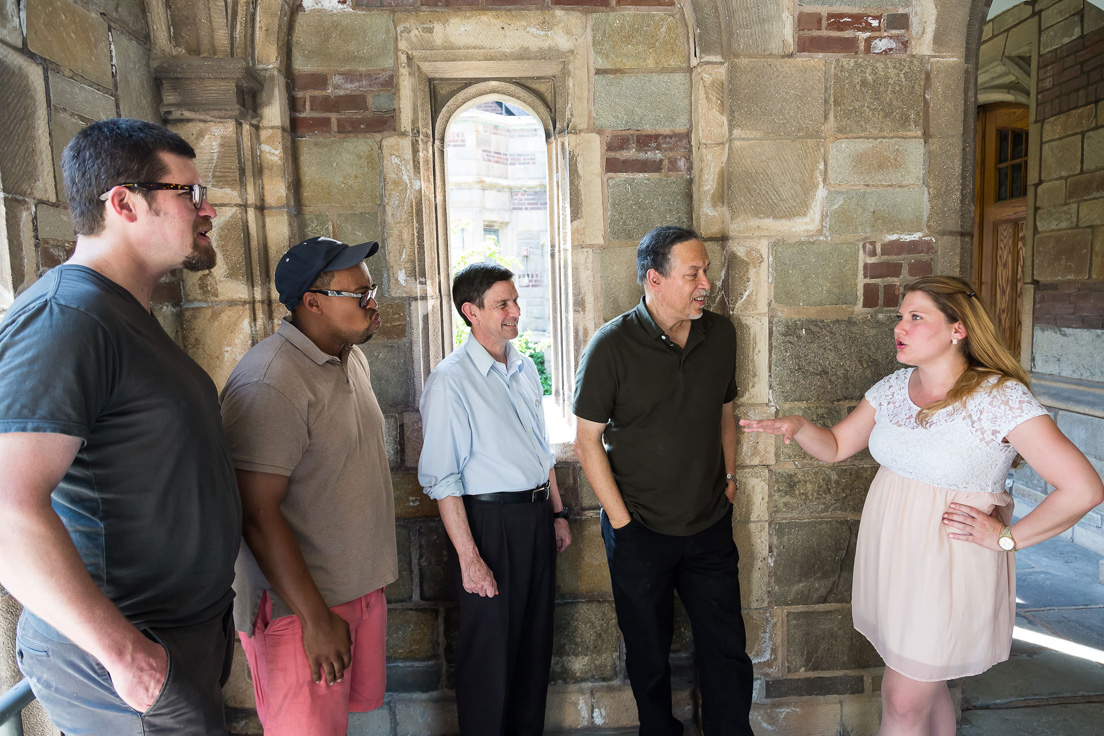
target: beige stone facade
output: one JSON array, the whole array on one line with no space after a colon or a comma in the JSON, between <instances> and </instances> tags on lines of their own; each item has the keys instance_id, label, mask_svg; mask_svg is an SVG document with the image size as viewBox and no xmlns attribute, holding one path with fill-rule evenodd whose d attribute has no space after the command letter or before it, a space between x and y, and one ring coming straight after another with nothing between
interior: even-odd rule
<instances>
[{"instance_id":1,"label":"beige stone facade","mask_svg":"<svg viewBox=\"0 0 1104 736\"><path fill-rule=\"evenodd\" d=\"M1028 22L1048 54L1089 34L1096 17L1087 4L1039 0L1024 14L985 26L984 0L519 0L0 0L0 233L0 311L42 272L65 259L73 245L56 161L65 142L88 121L123 114L164 122L194 144L215 208L218 269L167 279L157 304L165 326L221 384L247 348L274 330L283 313L271 286L272 263L291 244L312 234L382 242L373 266L385 328L365 348L388 423L388 448L395 489L401 577L389 590L389 696L382 711L353 718L350 734L454 734L451 661L456 625L445 569L446 539L435 508L416 483L421 429L417 406L424 378L449 349L451 326L441 152L449 118L488 93L518 100L540 117L548 143L554 398L569 416L576 357L599 325L635 304L634 245L655 224L690 225L702 232L713 263L713 309L733 319L740 341L738 413L755 418L797 412L823 422L837 422L895 362L890 333L902 281L934 272L968 275L971 259L977 69L996 52L981 42ZM756 434L740 441L741 485L733 531L742 556L741 584L757 681L753 718L758 729L807 734L876 733L882 662L851 625L849 602L856 529L873 463L867 453L830 468L771 438ZM581 511L571 525L575 543L560 560L549 728L589 730L632 725L634 719L598 524L598 504L565 441L557 470L567 502ZM1100 97L1032 127L1036 198L1035 279L1062 253L1055 280L1100 281L1104 250L1101 174L1104 114ZM689 722L696 712L689 624L680 613L674 656L677 713ZM241 656L226 694L236 733L260 733ZM1062 233L1052 252L1042 234Z\"/></svg>"}]
</instances>

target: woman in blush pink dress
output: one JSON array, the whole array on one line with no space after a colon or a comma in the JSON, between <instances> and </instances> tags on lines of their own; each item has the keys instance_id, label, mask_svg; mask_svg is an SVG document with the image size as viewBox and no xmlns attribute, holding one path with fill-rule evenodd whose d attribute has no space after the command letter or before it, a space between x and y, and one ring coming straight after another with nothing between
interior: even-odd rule
<instances>
[{"instance_id":1,"label":"woman in blush pink dress","mask_svg":"<svg viewBox=\"0 0 1104 736\"><path fill-rule=\"evenodd\" d=\"M845 420L827 430L799 416L739 423L748 431L782 435L816 458L829 463L843 460L868 447L881 468L871 486L863 511L856 554L852 608L855 627L870 640L887 664L882 687L882 736L954 736L956 729L954 707L945 681L979 673L1008 658L1015 615L1015 550L1035 545L1066 530L1104 498L1101 479L1081 452L1062 434L1028 388L1028 376L999 340L990 316L968 283L958 278L933 276L907 284L894 333L898 360L909 366L877 382ZM1018 452L1054 489L1038 507L1013 525L1011 499L1003 483Z\"/></svg>"}]
</instances>

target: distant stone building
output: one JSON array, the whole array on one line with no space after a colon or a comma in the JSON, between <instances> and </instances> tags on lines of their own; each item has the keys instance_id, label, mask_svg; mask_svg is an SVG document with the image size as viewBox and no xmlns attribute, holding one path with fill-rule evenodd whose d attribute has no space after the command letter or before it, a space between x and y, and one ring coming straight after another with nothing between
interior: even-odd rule
<instances>
[{"instance_id":1,"label":"distant stone building","mask_svg":"<svg viewBox=\"0 0 1104 736\"><path fill-rule=\"evenodd\" d=\"M896 367L890 334L902 282L932 272L982 276L1044 399L1076 442L1103 468L1104 148L1104 11L1088 0L1037 0L1016 5L986 23L991 0L24 0L0 0L0 312L19 290L69 255L73 242L59 170L60 150L91 120L123 115L166 123L192 143L218 215L213 236L221 260L213 273L175 273L159 289L155 311L166 328L221 384L244 352L275 329L283 315L270 279L275 259L303 235L327 234L353 243L378 238L384 246L373 262L384 323L366 350L386 420L398 519L401 579L389 589L389 697L382 710L353 719L350 734L454 734L451 661L456 623L445 567L446 538L435 508L416 483L421 429L417 406L425 376L451 348L450 227L444 157L454 116L487 100L511 101L536 116L547 155L547 282L553 406L568 415L576 358L596 328L638 301L633 246L656 223L690 225L703 234L713 265L712 309L732 319L740 339L738 412L750 418L797 412L826 423L841 419L872 383ZM769 436L743 437L733 533L741 553L745 617L758 680L753 717L759 731L811 734L874 734L879 720L880 660L850 623L851 570L859 515L874 466L868 454L827 467ZM576 541L560 561L549 728L588 730L631 725L634 719L593 495L564 440L557 472L569 504L583 511L571 526ZM690 721L697 711L688 625L680 612L674 657L679 715ZM259 733L243 657L226 691L236 733ZM997 143L978 145L977 105L1019 103L1023 122L993 124ZM1104 553L1100 513L1072 531L1073 540ZM1021 499L1038 501L1048 487L1024 468L1014 480ZM523 188L500 208L509 223L541 195ZM987 201L974 185L991 176L999 196L1003 168L1006 197ZM17 603L3 593L0 620L9 639ZM0 688L19 677L9 654L0 654ZM1026 132L1005 155L999 153L1002 130Z\"/></svg>"}]
</instances>

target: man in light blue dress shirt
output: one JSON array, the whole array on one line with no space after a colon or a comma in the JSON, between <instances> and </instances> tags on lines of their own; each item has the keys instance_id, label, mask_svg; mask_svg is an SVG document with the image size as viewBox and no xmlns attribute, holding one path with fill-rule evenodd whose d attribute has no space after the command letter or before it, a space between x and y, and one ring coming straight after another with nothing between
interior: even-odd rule
<instances>
[{"instance_id":1,"label":"man in light blue dress shirt","mask_svg":"<svg viewBox=\"0 0 1104 736\"><path fill-rule=\"evenodd\" d=\"M542 388L535 365L509 342L518 336L520 309L512 272L496 264L480 263L463 268L455 277L452 290L455 307L472 330L469 338L435 368L425 385L421 402L424 442L419 463L419 482L437 503L450 541L450 571L458 600L459 622L455 668L458 716L461 736L536 735L542 734L552 651L552 619L555 590L555 551L562 552L571 542L566 509L560 500L542 407Z\"/></svg>"}]
</instances>

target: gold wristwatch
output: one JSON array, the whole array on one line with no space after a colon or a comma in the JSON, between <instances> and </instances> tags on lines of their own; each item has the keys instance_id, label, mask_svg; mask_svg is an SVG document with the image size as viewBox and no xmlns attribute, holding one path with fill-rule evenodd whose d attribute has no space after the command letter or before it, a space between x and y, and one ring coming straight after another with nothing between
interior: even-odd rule
<instances>
[{"instance_id":1,"label":"gold wristwatch","mask_svg":"<svg viewBox=\"0 0 1104 736\"><path fill-rule=\"evenodd\" d=\"M1005 551L1016 551L1016 544L1011 532L1010 526L1006 525L1002 528L998 541L998 545Z\"/></svg>"}]
</instances>

